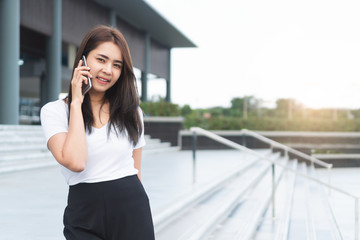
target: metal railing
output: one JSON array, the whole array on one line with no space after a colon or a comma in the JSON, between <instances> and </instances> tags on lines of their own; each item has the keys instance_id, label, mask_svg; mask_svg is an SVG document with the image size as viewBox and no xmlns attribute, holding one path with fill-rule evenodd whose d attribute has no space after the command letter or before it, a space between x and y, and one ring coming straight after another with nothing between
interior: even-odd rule
<instances>
[{"instance_id":1,"label":"metal railing","mask_svg":"<svg viewBox=\"0 0 360 240\"><path fill-rule=\"evenodd\" d=\"M310 156L304 153L285 145L268 138L267 138L262 135L252 131L246 129L242 129L239 133L253 137L265 143L269 144L271 149L278 148L284 151L285 156L289 157L289 153L291 153L305 160L309 161L312 165L316 164L327 169L328 171L328 184L331 185L331 169L333 168L333 164L330 164L320 160L312 156ZM329 188L329 192L330 194L330 190Z\"/></svg>"},{"instance_id":2,"label":"metal railing","mask_svg":"<svg viewBox=\"0 0 360 240\"><path fill-rule=\"evenodd\" d=\"M291 153L311 162L313 164L317 164L328 169L332 169L333 165L320 160L316 158L303 153L290 147L275 141L271 139L267 138L262 135L252 131L245 129L243 129L239 132L246 135L251 136L265 143L270 144L271 148L276 147L281 149L285 151L285 153Z\"/></svg>"},{"instance_id":3,"label":"metal railing","mask_svg":"<svg viewBox=\"0 0 360 240\"><path fill-rule=\"evenodd\" d=\"M270 162L272 165L272 182L274 182L275 172L275 165L283 168L294 173L319 184L332 190L336 191L345 195L351 198L355 201L355 223L354 239L359 240L359 197L352 194L344 190L322 181L314 177L308 175L304 173L288 167L284 164L280 163L268 158L262 154L229 140L214 133L197 127L193 127L189 130L193 133L193 143L192 147L193 155L193 182L197 181L196 180L196 149L197 135L205 136L225 145L234 149L242 151L256 156L260 159ZM259 140L263 141L267 143L271 146L277 147L285 150L310 161L317 164L329 169L332 168L332 164L329 164L315 158L307 155L289 147L274 141L266 138L261 135L251 131L247 130L241 130L242 133L253 137ZM275 217L275 184L272 184L272 195L273 217ZM337 225L337 229L340 235L340 230Z\"/></svg>"}]
</instances>

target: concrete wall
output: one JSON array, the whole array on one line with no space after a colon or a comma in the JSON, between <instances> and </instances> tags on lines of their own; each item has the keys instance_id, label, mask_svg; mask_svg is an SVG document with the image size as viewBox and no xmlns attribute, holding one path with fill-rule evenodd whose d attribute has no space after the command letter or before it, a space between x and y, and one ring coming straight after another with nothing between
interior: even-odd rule
<instances>
[{"instance_id":1,"label":"concrete wall","mask_svg":"<svg viewBox=\"0 0 360 240\"><path fill-rule=\"evenodd\" d=\"M178 146L180 145L179 140L179 132L183 129L183 125L184 119L181 117L145 117L144 119L145 131L145 135L149 135L153 138L157 138L161 140L163 142L170 142L172 146Z\"/></svg>"}]
</instances>

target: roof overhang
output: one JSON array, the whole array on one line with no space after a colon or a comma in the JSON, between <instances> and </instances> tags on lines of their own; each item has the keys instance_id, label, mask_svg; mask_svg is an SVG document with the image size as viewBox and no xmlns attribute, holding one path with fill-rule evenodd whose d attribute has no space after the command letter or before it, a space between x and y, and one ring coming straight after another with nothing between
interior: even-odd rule
<instances>
[{"instance_id":1,"label":"roof overhang","mask_svg":"<svg viewBox=\"0 0 360 240\"><path fill-rule=\"evenodd\" d=\"M170 23L150 6L149 4L142 0L93 0L103 6L115 11L118 17L124 20L138 29L145 32L149 33L151 37L160 43L170 48L196 47L196 45L175 27Z\"/></svg>"}]
</instances>

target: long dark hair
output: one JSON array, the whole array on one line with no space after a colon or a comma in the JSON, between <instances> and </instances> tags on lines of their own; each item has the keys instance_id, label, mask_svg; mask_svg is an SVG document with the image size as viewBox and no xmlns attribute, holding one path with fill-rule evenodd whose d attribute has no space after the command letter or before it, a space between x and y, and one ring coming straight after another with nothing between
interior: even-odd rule
<instances>
[{"instance_id":1,"label":"long dark hair","mask_svg":"<svg viewBox=\"0 0 360 240\"><path fill-rule=\"evenodd\" d=\"M138 144L140 133L141 135L143 129L139 111L139 100L135 77L129 48L127 43L120 31L115 28L101 25L90 30L86 35L81 43L77 52L73 68L73 74L83 54L87 57L88 53L95 49L100 44L106 42L114 42L120 49L122 54L123 62L121 74L118 80L111 88L106 91L103 104L108 100L110 107L110 117L108 127L108 135L113 128L117 134L122 134L127 131L129 141L134 145ZM82 107L83 120L84 118L85 131L91 134L94 121L89 94L85 94ZM69 116L72 98L72 89L70 84L68 96L68 100Z\"/></svg>"}]
</instances>

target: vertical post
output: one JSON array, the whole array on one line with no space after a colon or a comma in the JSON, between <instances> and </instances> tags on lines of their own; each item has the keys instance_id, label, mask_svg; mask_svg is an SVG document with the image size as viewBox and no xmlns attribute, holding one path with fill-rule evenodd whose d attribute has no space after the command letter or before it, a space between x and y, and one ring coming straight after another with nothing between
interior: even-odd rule
<instances>
[{"instance_id":1,"label":"vertical post","mask_svg":"<svg viewBox=\"0 0 360 240\"><path fill-rule=\"evenodd\" d=\"M20 0L0 0L0 124L13 124L17 125L19 122L19 109L20 99L19 95L20 81L19 63L20 47Z\"/></svg>"},{"instance_id":2,"label":"vertical post","mask_svg":"<svg viewBox=\"0 0 360 240\"><path fill-rule=\"evenodd\" d=\"M48 97L47 101L53 101L58 99L61 92L61 49L61 37L62 27L61 22L62 16L61 18L62 10L62 0L53 0L53 25L52 29L53 31L52 36L48 39L46 59L47 59L47 82L48 92L47 97Z\"/></svg>"},{"instance_id":3,"label":"vertical post","mask_svg":"<svg viewBox=\"0 0 360 240\"><path fill-rule=\"evenodd\" d=\"M359 240L359 199L357 198L355 198L355 240Z\"/></svg>"},{"instance_id":4,"label":"vertical post","mask_svg":"<svg viewBox=\"0 0 360 240\"><path fill-rule=\"evenodd\" d=\"M151 41L149 33L146 32L145 35L145 44L144 63L144 70L142 71L141 80L141 92L142 90L141 96L141 100L144 102L148 101L147 90L148 79L148 75L150 71L150 53Z\"/></svg>"},{"instance_id":5,"label":"vertical post","mask_svg":"<svg viewBox=\"0 0 360 240\"><path fill-rule=\"evenodd\" d=\"M328 185L331 185L331 168L328 167ZM328 187L328 194L330 197L331 193L331 189L332 188Z\"/></svg>"},{"instance_id":6,"label":"vertical post","mask_svg":"<svg viewBox=\"0 0 360 240\"><path fill-rule=\"evenodd\" d=\"M42 72L40 78L40 107L44 106L48 101L48 98L47 93L48 95L47 88L48 88L47 85L46 75L45 72Z\"/></svg>"},{"instance_id":7,"label":"vertical post","mask_svg":"<svg viewBox=\"0 0 360 240\"><path fill-rule=\"evenodd\" d=\"M244 132L242 135L242 144L245 148L246 146L246 135Z\"/></svg>"},{"instance_id":8,"label":"vertical post","mask_svg":"<svg viewBox=\"0 0 360 240\"><path fill-rule=\"evenodd\" d=\"M76 58L77 47L74 45L69 43L67 47L68 61L68 68L71 69L72 69Z\"/></svg>"},{"instance_id":9,"label":"vertical post","mask_svg":"<svg viewBox=\"0 0 360 240\"><path fill-rule=\"evenodd\" d=\"M117 26L116 19L116 13L114 9L110 9L110 23L111 27L115 27L114 28Z\"/></svg>"},{"instance_id":10,"label":"vertical post","mask_svg":"<svg viewBox=\"0 0 360 240\"><path fill-rule=\"evenodd\" d=\"M290 161L289 153L288 149L284 148L284 152L285 158L286 163L288 163L289 159ZM288 172L288 168L285 168L284 170L286 175Z\"/></svg>"},{"instance_id":11,"label":"vertical post","mask_svg":"<svg viewBox=\"0 0 360 240\"><path fill-rule=\"evenodd\" d=\"M171 49L169 49L168 56L168 74L166 82L166 100L167 102L171 102Z\"/></svg>"},{"instance_id":12,"label":"vertical post","mask_svg":"<svg viewBox=\"0 0 360 240\"><path fill-rule=\"evenodd\" d=\"M275 216L275 166L273 162L272 164L272 217L274 220Z\"/></svg>"},{"instance_id":13,"label":"vertical post","mask_svg":"<svg viewBox=\"0 0 360 240\"><path fill-rule=\"evenodd\" d=\"M197 140L197 135L195 131L194 130L192 137L192 149L193 165L193 184L197 183L196 182L196 156Z\"/></svg>"},{"instance_id":14,"label":"vertical post","mask_svg":"<svg viewBox=\"0 0 360 240\"><path fill-rule=\"evenodd\" d=\"M312 155L312 151L310 157L311 162L310 160L311 164L311 167L314 167L314 160L311 155Z\"/></svg>"}]
</instances>

